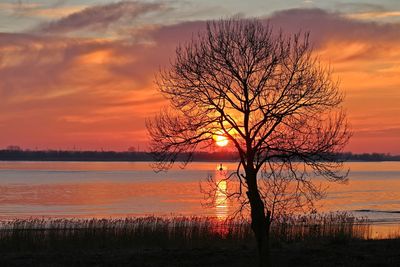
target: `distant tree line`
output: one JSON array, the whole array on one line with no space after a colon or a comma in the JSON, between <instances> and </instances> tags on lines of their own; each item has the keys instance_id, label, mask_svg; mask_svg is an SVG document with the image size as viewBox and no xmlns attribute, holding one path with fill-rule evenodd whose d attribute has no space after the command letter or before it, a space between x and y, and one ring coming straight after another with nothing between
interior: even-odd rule
<instances>
[{"instance_id":1,"label":"distant tree line","mask_svg":"<svg viewBox=\"0 0 400 267\"><path fill-rule=\"evenodd\" d=\"M0 160L3 161L153 161L153 156L151 153L140 151L128 151L124 152L108 151L78 151L56 150L25 150L8 147L6 149L0 150ZM376 153L365 153L361 154L345 153L331 155L332 158L341 159L349 161L400 161L400 155L395 155ZM216 152L196 152L193 156L193 161L207 161L224 162L235 161L239 158L236 152L222 151ZM183 152L177 159L179 162L188 156Z\"/></svg>"},{"instance_id":2,"label":"distant tree line","mask_svg":"<svg viewBox=\"0 0 400 267\"><path fill-rule=\"evenodd\" d=\"M78 151L56 150L42 150L38 151L34 150L25 150L5 149L0 151L0 160L15 161L153 161L153 156L151 153L140 151L128 151L124 152L108 151ZM237 159L236 154L231 152L213 152L209 153L205 152L198 152L193 159L195 161L233 161ZM186 155L182 154L176 161L181 161Z\"/></svg>"},{"instance_id":3,"label":"distant tree line","mask_svg":"<svg viewBox=\"0 0 400 267\"><path fill-rule=\"evenodd\" d=\"M400 161L400 155L395 155L380 153L369 153L355 154L351 153L347 152L337 156L343 157L341 158L351 161Z\"/></svg>"}]
</instances>

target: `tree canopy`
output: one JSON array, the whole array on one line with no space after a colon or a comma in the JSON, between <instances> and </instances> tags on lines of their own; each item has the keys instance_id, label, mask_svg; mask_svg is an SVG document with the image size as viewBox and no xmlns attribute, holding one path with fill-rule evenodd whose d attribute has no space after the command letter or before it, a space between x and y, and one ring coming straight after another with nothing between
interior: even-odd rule
<instances>
[{"instance_id":1,"label":"tree canopy","mask_svg":"<svg viewBox=\"0 0 400 267\"><path fill-rule=\"evenodd\" d=\"M226 179L238 179L240 187L228 196L242 199L242 205L250 204L252 227L258 241L260 256L264 255L272 214L279 205L281 210L288 209L291 202L294 207L311 202L320 196L320 190L311 182L315 174L334 181L346 180L346 172L341 172L342 162L332 155L341 152L350 137L345 114L341 107L343 96L336 81L332 77L330 68L321 64L311 48L308 33L288 35L259 20L232 19L209 22L205 31L201 32L188 43L178 46L175 59L168 68L161 72L157 81L159 90L170 102L170 107L164 110L154 118L146 121L151 138L151 149L158 163L156 167L160 169L168 169L182 152L187 152L186 162L190 162L193 152L212 146L215 135L223 135L229 140L240 158L236 172Z\"/></svg>"}]
</instances>

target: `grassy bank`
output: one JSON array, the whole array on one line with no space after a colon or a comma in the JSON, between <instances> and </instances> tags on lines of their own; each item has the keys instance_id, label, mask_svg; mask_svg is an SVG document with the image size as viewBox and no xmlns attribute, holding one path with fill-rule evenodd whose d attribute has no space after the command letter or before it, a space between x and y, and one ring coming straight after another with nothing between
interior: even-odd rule
<instances>
[{"instance_id":1,"label":"grassy bank","mask_svg":"<svg viewBox=\"0 0 400 267\"><path fill-rule=\"evenodd\" d=\"M6 221L0 222L0 266L70 266L74 265L139 266L251 266L256 264L255 244L249 222L245 220L235 220L219 221L213 218L183 217L164 218L154 217L145 217L141 218L111 219L92 219L88 220L70 219L35 219ZM394 263L400 244L399 240L369 241L370 227L366 222L358 220L346 214L315 215L281 218L273 223L271 246L274 266L336 266L331 263L347 266L343 261L365 265L366 261L371 261L374 251L379 254L371 262ZM386 249L379 251L382 247L373 246L379 242L385 242ZM310 258L319 264L314 265Z\"/></svg>"},{"instance_id":2,"label":"grassy bank","mask_svg":"<svg viewBox=\"0 0 400 267\"><path fill-rule=\"evenodd\" d=\"M5 251L52 249L73 249L77 247L86 248L113 248L130 247L143 248L147 247L168 248L191 247L206 247L212 245L225 246L253 244L253 235L248 220L227 220L223 221L205 217L175 217L171 218L151 217L142 217L140 218L110 219L38 219L16 220L0 222L0 250ZM339 241L368 238L369 232L369 225L346 214L334 214L316 215L279 218L272 226L272 243L322 240Z\"/></svg>"}]
</instances>

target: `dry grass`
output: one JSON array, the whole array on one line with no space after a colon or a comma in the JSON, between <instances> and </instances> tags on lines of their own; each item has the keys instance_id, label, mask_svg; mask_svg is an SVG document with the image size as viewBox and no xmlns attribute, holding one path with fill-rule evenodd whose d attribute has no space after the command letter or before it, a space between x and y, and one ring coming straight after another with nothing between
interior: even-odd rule
<instances>
[{"instance_id":1,"label":"dry grass","mask_svg":"<svg viewBox=\"0 0 400 267\"><path fill-rule=\"evenodd\" d=\"M148 247L171 248L178 248L183 247L188 248L215 246L221 247L243 245L253 245L253 235L248 220L232 220L220 221L214 218L200 217L174 217L170 218L152 217L136 217L138 218L110 219L36 219L0 221L0 251L12 251L53 249L118 248L144 248ZM272 236L272 241L287 242L320 240L339 241L357 239L364 239L369 237L369 225L363 220L359 220L345 213L335 213L322 215L315 214L304 216L281 218L275 221L271 228Z\"/></svg>"},{"instance_id":2,"label":"dry grass","mask_svg":"<svg viewBox=\"0 0 400 267\"><path fill-rule=\"evenodd\" d=\"M370 225L366 219L362 218L357 218L346 212L336 212L338 213L315 214L285 217L278 218L272 226L271 232L274 239L290 242L296 241L319 240L323 239L332 240L370 239L371 232L370 231Z\"/></svg>"}]
</instances>

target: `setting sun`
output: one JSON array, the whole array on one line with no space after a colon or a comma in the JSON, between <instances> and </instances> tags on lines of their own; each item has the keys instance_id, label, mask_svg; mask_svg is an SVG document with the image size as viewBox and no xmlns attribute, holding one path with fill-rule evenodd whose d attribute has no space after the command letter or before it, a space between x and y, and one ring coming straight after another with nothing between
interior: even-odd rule
<instances>
[{"instance_id":1,"label":"setting sun","mask_svg":"<svg viewBox=\"0 0 400 267\"><path fill-rule=\"evenodd\" d=\"M228 144L228 140L226 136L225 136L220 133L218 133L215 137L215 141L218 146L223 147L227 145Z\"/></svg>"}]
</instances>

